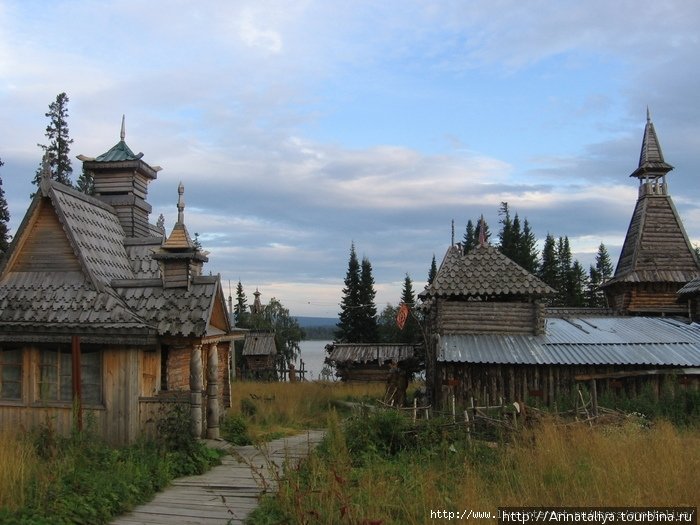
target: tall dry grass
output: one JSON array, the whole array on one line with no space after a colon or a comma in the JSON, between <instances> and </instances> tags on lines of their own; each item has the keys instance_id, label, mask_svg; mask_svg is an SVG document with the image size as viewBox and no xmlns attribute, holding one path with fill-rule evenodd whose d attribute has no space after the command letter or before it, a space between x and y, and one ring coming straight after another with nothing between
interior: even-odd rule
<instances>
[{"instance_id":1,"label":"tall dry grass","mask_svg":"<svg viewBox=\"0 0 700 525\"><path fill-rule=\"evenodd\" d=\"M469 510L494 513L501 506L693 506L699 505L700 467L700 430L680 430L665 422L655 423L652 428L642 428L634 422L614 427L569 426L554 420L546 422L495 448L468 441L436 442L431 446L401 452L394 456L370 456L359 461L351 451L338 419L330 416L328 441L302 471L290 473L280 490L276 504L263 504L262 513L269 505L295 523L396 523L419 524L430 522L430 510Z\"/></svg>"},{"instance_id":2,"label":"tall dry grass","mask_svg":"<svg viewBox=\"0 0 700 525\"><path fill-rule=\"evenodd\" d=\"M15 510L22 507L26 503L29 482L39 465L39 461L32 445L26 438L5 430L0 430L0 508Z\"/></svg>"},{"instance_id":3,"label":"tall dry grass","mask_svg":"<svg viewBox=\"0 0 700 525\"><path fill-rule=\"evenodd\" d=\"M356 383L352 384L324 382L300 382L294 383L272 382L266 383L241 381L232 384L232 406L228 414L243 414L246 418L252 438L256 438L273 433L284 434L292 434L307 428L321 428L325 426L328 412L339 401L357 401L381 398L384 394L385 385L373 383Z\"/></svg>"}]
</instances>

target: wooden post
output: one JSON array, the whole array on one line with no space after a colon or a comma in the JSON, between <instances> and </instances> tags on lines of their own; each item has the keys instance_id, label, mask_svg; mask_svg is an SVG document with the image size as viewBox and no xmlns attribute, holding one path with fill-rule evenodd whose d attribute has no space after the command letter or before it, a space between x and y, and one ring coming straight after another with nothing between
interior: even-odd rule
<instances>
[{"instance_id":1,"label":"wooden post","mask_svg":"<svg viewBox=\"0 0 700 525\"><path fill-rule=\"evenodd\" d=\"M71 339L72 363L72 397L77 420L76 421L77 430L81 432L83 428L82 415L81 364L81 357L80 336L72 336Z\"/></svg>"},{"instance_id":2,"label":"wooden post","mask_svg":"<svg viewBox=\"0 0 700 525\"><path fill-rule=\"evenodd\" d=\"M413 421L414 425L417 419L417 399L418 398L414 397L413 402Z\"/></svg>"},{"instance_id":3,"label":"wooden post","mask_svg":"<svg viewBox=\"0 0 700 525\"><path fill-rule=\"evenodd\" d=\"M471 441L471 430L470 425L469 414L468 410L464 410L465 421L466 427L468 440Z\"/></svg>"},{"instance_id":4,"label":"wooden post","mask_svg":"<svg viewBox=\"0 0 700 525\"><path fill-rule=\"evenodd\" d=\"M202 395L203 379L202 362L201 345L193 345L190 358L190 396L191 424L192 426L191 431L193 436L197 438L201 437L202 433Z\"/></svg>"},{"instance_id":5,"label":"wooden post","mask_svg":"<svg viewBox=\"0 0 700 525\"><path fill-rule=\"evenodd\" d=\"M220 410L219 401L218 374L218 349L217 342L209 345L208 349L207 370L207 438L212 439L216 439L220 438L219 429Z\"/></svg>"},{"instance_id":6,"label":"wooden post","mask_svg":"<svg viewBox=\"0 0 700 525\"><path fill-rule=\"evenodd\" d=\"M452 415L453 423L456 422L456 416L455 399L455 395L453 392L451 398L451 403Z\"/></svg>"},{"instance_id":7,"label":"wooden post","mask_svg":"<svg viewBox=\"0 0 700 525\"><path fill-rule=\"evenodd\" d=\"M591 387L592 414L594 417L598 417L598 413L597 390L597 386L596 379L591 379L590 385Z\"/></svg>"}]
</instances>

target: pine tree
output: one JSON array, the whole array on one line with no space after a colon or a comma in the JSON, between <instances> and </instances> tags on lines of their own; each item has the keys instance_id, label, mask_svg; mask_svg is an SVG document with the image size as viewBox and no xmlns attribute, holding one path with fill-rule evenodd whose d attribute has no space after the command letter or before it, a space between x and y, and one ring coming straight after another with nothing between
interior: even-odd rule
<instances>
[{"instance_id":1,"label":"pine tree","mask_svg":"<svg viewBox=\"0 0 700 525\"><path fill-rule=\"evenodd\" d=\"M437 274L437 268L435 255L433 253L430 269L428 275L428 286L432 284Z\"/></svg>"},{"instance_id":2,"label":"pine tree","mask_svg":"<svg viewBox=\"0 0 700 525\"><path fill-rule=\"evenodd\" d=\"M405 304L410 308L410 312L407 318L403 328L399 333L399 341L403 343L414 344L419 341L420 333L420 329L415 314L415 301L416 301L411 278L408 274L406 274L402 291L401 299L399 305Z\"/></svg>"},{"instance_id":3,"label":"pine tree","mask_svg":"<svg viewBox=\"0 0 700 525\"><path fill-rule=\"evenodd\" d=\"M463 253L466 254L475 246L478 239L475 236L475 229L473 223L471 219L469 219L466 225L466 229L463 240Z\"/></svg>"},{"instance_id":4,"label":"pine tree","mask_svg":"<svg viewBox=\"0 0 700 525\"><path fill-rule=\"evenodd\" d=\"M600 276L601 283L603 283L612 277L614 272L612 264L607 250L604 244L602 242L599 246L598 251L596 257L596 269Z\"/></svg>"},{"instance_id":5,"label":"pine tree","mask_svg":"<svg viewBox=\"0 0 700 525\"><path fill-rule=\"evenodd\" d=\"M360 327L359 342L376 342L378 337L377 330L377 310L375 302L376 292L374 286L374 279L372 275L372 267L368 257L363 257L361 265L359 297L360 303Z\"/></svg>"},{"instance_id":6,"label":"pine tree","mask_svg":"<svg viewBox=\"0 0 700 525\"><path fill-rule=\"evenodd\" d=\"M336 335L338 342L359 342L359 332L360 328L358 325L360 303L360 265L356 253L354 243L352 243L351 247L347 273L344 281L343 296L341 300L338 328Z\"/></svg>"},{"instance_id":7,"label":"pine tree","mask_svg":"<svg viewBox=\"0 0 700 525\"><path fill-rule=\"evenodd\" d=\"M76 189L88 195L94 195L95 188L94 187L94 178L92 172L83 168L83 169L76 183Z\"/></svg>"},{"instance_id":8,"label":"pine tree","mask_svg":"<svg viewBox=\"0 0 700 525\"><path fill-rule=\"evenodd\" d=\"M559 265L556 247L556 242L553 236L548 233L545 239L544 246L542 252L542 259L539 271L539 277L547 284L556 290L559 285L558 280L558 275Z\"/></svg>"},{"instance_id":9,"label":"pine tree","mask_svg":"<svg viewBox=\"0 0 700 525\"><path fill-rule=\"evenodd\" d=\"M4 191L2 187L2 179L0 176L0 255L6 252L9 246L10 241L9 230L8 226L10 217L9 210ZM5 164L0 158L0 168Z\"/></svg>"},{"instance_id":10,"label":"pine tree","mask_svg":"<svg viewBox=\"0 0 700 525\"><path fill-rule=\"evenodd\" d=\"M607 304L603 290L600 287L603 283L612 277L613 273L613 267L605 245L601 243L598 249L595 266L591 265L589 271L587 298L588 305L592 307L605 307Z\"/></svg>"},{"instance_id":11,"label":"pine tree","mask_svg":"<svg viewBox=\"0 0 700 525\"><path fill-rule=\"evenodd\" d=\"M378 327L378 341L384 343L395 343L399 341L400 333L396 320L398 313L398 308L388 303L379 315L377 323Z\"/></svg>"},{"instance_id":12,"label":"pine tree","mask_svg":"<svg viewBox=\"0 0 700 525\"><path fill-rule=\"evenodd\" d=\"M499 232L499 251L511 259L515 260L517 248L515 236L514 235L513 222L510 216L510 210L507 202L502 202L499 211L501 229Z\"/></svg>"},{"instance_id":13,"label":"pine tree","mask_svg":"<svg viewBox=\"0 0 700 525\"><path fill-rule=\"evenodd\" d=\"M589 270L588 283L586 295L586 304L590 307L600 307L605 305L602 291L599 289L601 282L600 275L596 268L592 265L590 265Z\"/></svg>"},{"instance_id":14,"label":"pine tree","mask_svg":"<svg viewBox=\"0 0 700 525\"><path fill-rule=\"evenodd\" d=\"M240 280L239 279L236 289L236 303L234 307L234 315L235 321L237 326L242 327L246 326L249 314L248 309L247 302L247 298Z\"/></svg>"},{"instance_id":15,"label":"pine tree","mask_svg":"<svg viewBox=\"0 0 700 525\"><path fill-rule=\"evenodd\" d=\"M50 119L49 125L46 127L45 136L50 140L48 145L37 144L47 156L48 154L51 175L52 179L71 187L71 179L72 169L69 154L73 140L69 138L69 133L67 121L68 115L67 106L69 99L65 92L57 95L56 100L49 105L49 111L44 115ZM36 171L33 183L38 187L41 181L42 165Z\"/></svg>"},{"instance_id":16,"label":"pine tree","mask_svg":"<svg viewBox=\"0 0 700 525\"><path fill-rule=\"evenodd\" d=\"M558 291L557 304L561 306L569 304L572 299L574 283L572 271L572 258L568 236L558 238L557 245L557 258L558 262L557 277L557 289Z\"/></svg>"},{"instance_id":17,"label":"pine tree","mask_svg":"<svg viewBox=\"0 0 700 525\"><path fill-rule=\"evenodd\" d=\"M582 307L586 305L586 291L588 287L588 279L585 271L579 261L575 260L570 268L568 278L568 296L565 305L573 307Z\"/></svg>"},{"instance_id":18,"label":"pine tree","mask_svg":"<svg viewBox=\"0 0 700 525\"><path fill-rule=\"evenodd\" d=\"M538 267L538 254L536 246L537 241L535 236L530 227L528 220L525 218L518 249L518 254L516 262L531 273L537 273Z\"/></svg>"}]
</instances>

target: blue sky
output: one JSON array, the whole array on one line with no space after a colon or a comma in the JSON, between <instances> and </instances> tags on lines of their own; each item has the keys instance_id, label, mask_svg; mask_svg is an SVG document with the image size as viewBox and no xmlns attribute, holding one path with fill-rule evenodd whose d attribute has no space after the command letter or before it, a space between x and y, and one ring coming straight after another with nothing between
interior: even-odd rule
<instances>
[{"instance_id":1,"label":"blue sky","mask_svg":"<svg viewBox=\"0 0 700 525\"><path fill-rule=\"evenodd\" d=\"M209 269L235 284L240 278L250 299L258 286L265 301L274 295L296 315L336 316L351 243L373 263L378 306L397 302L406 272L421 290L434 253L439 263L448 245L453 218L459 240L468 219L484 214L494 233L498 228L497 208L502 200L530 222L539 237L569 235L575 255L586 267L603 241L616 260L636 199L636 182L628 177L637 164L648 105L667 161L676 167L669 177L670 190L691 239L700 243L700 191L696 182L700 157L700 3L693 0L650 1L381 1L218 2L66 1L0 1L0 157L6 164L0 171L15 229L27 209L33 174L40 161L48 105L61 91L68 93L72 155L98 156L118 141L121 116L126 113L127 143L150 164L164 167L148 191L154 220L163 212L168 229L176 219L177 184L185 184L186 223L210 252ZM76 178L81 163L72 160Z\"/></svg>"}]
</instances>

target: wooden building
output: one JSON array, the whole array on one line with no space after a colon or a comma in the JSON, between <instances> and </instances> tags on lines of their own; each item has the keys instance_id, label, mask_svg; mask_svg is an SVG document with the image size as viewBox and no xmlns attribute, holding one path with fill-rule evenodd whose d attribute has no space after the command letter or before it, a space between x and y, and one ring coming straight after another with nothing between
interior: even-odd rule
<instances>
[{"instance_id":1,"label":"wooden building","mask_svg":"<svg viewBox=\"0 0 700 525\"><path fill-rule=\"evenodd\" d=\"M640 179L640 194L615 274L605 287L612 309L546 309L541 299L555 291L484 241L464 256L459 245L449 248L433 282L420 296L426 317L428 348L426 359L426 378L431 401L438 407L447 407L453 398L458 405L468 406L472 398L481 403L503 401L537 401L552 404L561 396L570 396L578 381L591 381L597 390L618 389L633 395L649 384L658 393L664 384L672 388L698 388L700 360L700 326L688 322L688 302L697 301L700 285L685 284L698 276L698 263L667 190L665 176L671 168L664 162L652 122L647 119L639 168L632 175ZM685 285L686 298L677 293Z\"/></svg>"},{"instance_id":2,"label":"wooden building","mask_svg":"<svg viewBox=\"0 0 700 525\"><path fill-rule=\"evenodd\" d=\"M639 194L613 278L602 285L610 306L619 311L632 315L688 315L687 305L678 293L683 286L700 275L700 267L695 253L668 190L667 175L674 168L665 161L653 123L647 111L647 122L645 128L638 167L630 176L639 180Z\"/></svg>"},{"instance_id":3,"label":"wooden building","mask_svg":"<svg viewBox=\"0 0 700 525\"><path fill-rule=\"evenodd\" d=\"M420 369L415 347L407 344L381 343L332 343L326 347L328 354L327 361L335 367L337 376L343 381L350 382L377 382L386 383L394 367L406 376L407 380L411 379L414 373L419 371Z\"/></svg>"},{"instance_id":4,"label":"wooden building","mask_svg":"<svg viewBox=\"0 0 700 525\"><path fill-rule=\"evenodd\" d=\"M64 434L88 412L95 420L97 432L113 443L131 443L141 434L152 429L162 404L179 398L190 405L193 435L217 437L220 416L230 397L229 366L229 343L238 336L231 328L219 277L202 275L207 257L194 246L184 223L184 187L178 187L178 220L170 235L149 222L150 205L146 201L148 184L155 179L160 168L148 165L126 145L123 122L119 143L97 158L78 157L94 176L95 196L89 196L50 180L46 164L40 186L0 266L0 427L29 428L48 421ZM73 412L73 399L81 400L81 410Z\"/></svg>"},{"instance_id":5,"label":"wooden building","mask_svg":"<svg viewBox=\"0 0 700 525\"><path fill-rule=\"evenodd\" d=\"M277 352L275 340L275 334L272 332L265 332L254 331L246 333L242 353L243 364L242 373L244 379L257 380L266 380L270 381L277 380ZM256 289L256 300L259 305L259 293Z\"/></svg>"}]
</instances>

